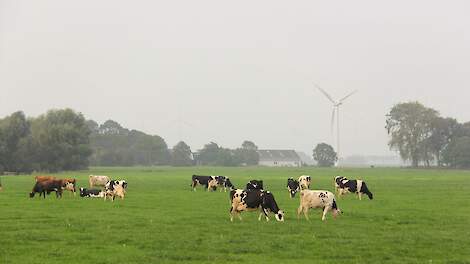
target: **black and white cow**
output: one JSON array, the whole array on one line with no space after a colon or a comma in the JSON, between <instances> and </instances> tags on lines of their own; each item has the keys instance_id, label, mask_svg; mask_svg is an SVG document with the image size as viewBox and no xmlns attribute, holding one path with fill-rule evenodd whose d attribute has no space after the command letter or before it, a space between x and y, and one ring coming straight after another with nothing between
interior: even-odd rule
<instances>
[{"instance_id":1,"label":"black and white cow","mask_svg":"<svg viewBox=\"0 0 470 264\"><path fill-rule=\"evenodd\" d=\"M268 191L260 190L245 190L237 189L230 192L231 203L230 214L230 220L233 221L234 215L238 215L239 219L242 220L240 213L244 211L261 211L257 220L261 220L263 213L267 221L269 221L268 213L270 212L274 213L277 221L284 221L284 214L282 210L280 210L276 202L272 193Z\"/></svg>"},{"instance_id":2,"label":"black and white cow","mask_svg":"<svg viewBox=\"0 0 470 264\"><path fill-rule=\"evenodd\" d=\"M246 190L262 190L263 188L263 181L261 180L251 180L247 183L246 188Z\"/></svg>"},{"instance_id":3,"label":"black and white cow","mask_svg":"<svg viewBox=\"0 0 470 264\"><path fill-rule=\"evenodd\" d=\"M119 198L124 199L126 192L126 190L128 185L126 181L124 180L109 180L105 185L104 194L104 200L107 200L107 197L110 197L112 201L114 201L116 196L121 197Z\"/></svg>"},{"instance_id":4,"label":"black and white cow","mask_svg":"<svg viewBox=\"0 0 470 264\"><path fill-rule=\"evenodd\" d=\"M80 188L80 196L82 197L99 198L104 198L105 196L105 192L101 190L97 189L92 189Z\"/></svg>"},{"instance_id":5,"label":"black and white cow","mask_svg":"<svg viewBox=\"0 0 470 264\"><path fill-rule=\"evenodd\" d=\"M231 191L235 189L235 187L232 183L228 177L226 177L224 184L224 189L229 189Z\"/></svg>"},{"instance_id":6,"label":"black and white cow","mask_svg":"<svg viewBox=\"0 0 470 264\"><path fill-rule=\"evenodd\" d=\"M338 196L339 197L340 197L345 194L350 193L357 193L359 198L360 201L361 199L362 194L366 194L372 201L373 197L373 194L369 190L366 184L363 180L350 180L345 177L341 176L336 176L334 179L335 185L335 189Z\"/></svg>"},{"instance_id":7,"label":"black and white cow","mask_svg":"<svg viewBox=\"0 0 470 264\"><path fill-rule=\"evenodd\" d=\"M328 191L320 190L302 190L300 193L300 205L297 211L297 219L300 215L303 212L306 219L309 220L308 215L308 210L311 208L320 208L323 210L322 217L322 221L326 220L326 215L328 211L332 211L333 217L336 218L337 214L342 211L338 208L334 194Z\"/></svg>"},{"instance_id":8,"label":"black and white cow","mask_svg":"<svg viewBox=\"0 0 470 264\"><path fill-rule=\"evenodd\" d=\"M215 176L208 176L192 175L192 182L191 186L194 191L196 191L196 187L199 183L199 185L203 185L206 190L209 191L210 189L215 190L217 187L217 181Z\"/></svg>"},{"instance_id":9,"label":"black and white cow","mask_svg":"<svg viewBox=\"0 0 470 264\"><path fill-rule=\"evenodd\" d=\"M299 191L300 191L300 187L299 182L291 177L291 178L288 179L287 184L287 188L291 198L294 198L296 193Z\"/></svg>"}]
</instances>

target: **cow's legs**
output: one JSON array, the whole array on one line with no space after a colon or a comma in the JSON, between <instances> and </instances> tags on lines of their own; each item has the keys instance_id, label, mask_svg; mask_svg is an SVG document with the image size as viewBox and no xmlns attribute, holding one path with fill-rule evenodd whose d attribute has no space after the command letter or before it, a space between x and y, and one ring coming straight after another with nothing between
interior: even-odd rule
<instances>
[{"instance_id":1,"label":"cow's legs","mask_svg":"<svg viewBox=\"0 0 470 264\"><path fill-rule=\"evenodd\" d=\"M300 212L301 213L303 209L302 206L298 206L300 207L297 209L297 218L298 220L300 216Z\"/></svg>"},{"instance_id":2,"label":"cow's legs","mask_svg":"<svg viewBox=\"0 0 470 264\"><path fill-rule=\"evenodd\" d=\"M304 207L306 208L303 208L303 212L305 217L309 222L308 211L308 207Z\"/></svg>"},{"instance_id":3,"label":"cow's legs","mask_svg":"<svg viewBox=\"0 0 470 264\"><path fill-rule=\"evenodd\" d=\"M263 208L263 212L265 216L267 223L269 221L268 212L266 208Z\"/></svg>"},{"instance_id":4,"label":"cow's legs","mask_svg":"<svg viewBox=\"0 0 470 264\"><path fill-rule=\"evenodd\" d=\"M324 207L322 216L322 220L323 222L326 218L326 215L327 213L330 209L330 207Z\"/></svg>"},{"instance_id":5,"label":"cow's legs","mask_svg":"<svg viewBox=\"0 0 470 264\"><path fill-rule=\"evenodd\" d=\"M361 198L362 194L359 190L358 194L359 200L362 200L362 196Z\"/></svg>"}]
</instances>

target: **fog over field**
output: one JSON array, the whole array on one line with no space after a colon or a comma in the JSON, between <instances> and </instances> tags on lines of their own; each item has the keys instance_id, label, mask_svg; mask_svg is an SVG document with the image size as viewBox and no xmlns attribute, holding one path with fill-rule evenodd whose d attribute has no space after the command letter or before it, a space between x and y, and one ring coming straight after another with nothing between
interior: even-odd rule
<instances>
[{"instance_id":1,"label":"fog over field","mask_svg":"<svg viewBox=\"0 0 470 264\"><path fill-rule=\"evenodd\" d=\"M0 118L22 109L28 116L36 116L52 108L70 107L99 122L112 119L127 127L162 136L171 147L183 139L195 150L212 140L225 147L237 147L245 140L252 140L261 148L296 149L310 153L315 144L324 141L333 144L330 127L331 103L313 86L314 81L338 100L356 88L357 93L350 97L341 108L342 155L389 155L385 125L385 115L395 103L416 100L439 111L441 115L455 117L460 122L470 121L469 101L470 95L470 22L468 1L236 1L42 1L0 0Z\"/></svg>"}]
</instances>

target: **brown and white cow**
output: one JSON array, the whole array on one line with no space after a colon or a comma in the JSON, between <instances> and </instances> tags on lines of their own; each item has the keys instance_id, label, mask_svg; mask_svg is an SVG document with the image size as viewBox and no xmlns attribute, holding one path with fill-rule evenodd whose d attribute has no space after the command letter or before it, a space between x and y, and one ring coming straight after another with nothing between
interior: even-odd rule
<instances>
[{"instance_id":1,"label":"brown and white cow","mask_svg":"<svg viewBox=\"0 0 470 264\"><path fill-rule=\"evenodd\" d=\"M92 188L95 186L103 186L103 188L106 184L106 183L110 181L110 177L109 176L99 175L89 175L89 187Z\"/></svg>"},{"instance_id":2,"label":"brown and white cow","mask_svg":"<svg viewBox=\"0 0 470 264\"><path fill-rule=\"evenodd\" d=\"M194 192L195 190L196 192L196 187L199 183L199 185L203 185L204 187L207 191L214 190L217 188L218 183L216 177L217 176L208 176L192 175L192 182L191 186Z\"/></svg>"},{"instance_id":3,"label":"brown and white cow","mask_svg":"<svg viewBox=\"0 0 470 264\"><path fill-rule=\"evenodd\" d=\"M282 210L280 210L271 192L257 189L253 190L245 190L237 189L230 192L231 203L230 216L230 220L233 221L234 214L238 216L241 221L242 219L240 213L244 211L260 211L258 219L259 221L264 214L266 221L269 221L268 213L270 212L274 213L277 221L284 222L284 214Z\"/></svg>"},{"instance_id":4,"label":"brown and white cow","mask_svg":"<svg viewBox=\"0 0 470 264\"><path fill-rule=\"evenodd\" d=\"M68 190L72 192L75 197L76 195L76 179L72 178L68 178L64 179L59 179L62 180L63 180L65 184L65 190ZM34 177L36 182L41 182L55 180L59 180L58 178L54 176L49 176L39 175Z\"/></svg>"},{"instance_id":5,"label":"brown and white cow","mask_svg":"<svg viewBox=\"0 0 470 264\"><path fill-rule=\"evenodd\" d=\"M311 180L311 176L307 175L303 175L298 178L299 185L301 190L308 189L310 188Z\"/></svg>"},{"instance_id":6,"label":"brown and white cow","mask_svg":"<svg viewBox=\"0 0 470 264\"><path fill-rule=\"evenodd\" d=\"M46 193L50 195L50 192L56 192L56 197L58 198L62 197L62 192L68 183L65 181L61 179L53 179L51 180L45 180L36 182L30 194L30 199L34 197L35 193L39 193L40 197L42 194L44 198L46 197Z\"/></svg>"},{"instance_id":7,"label":"brown and white cow","mask_svg":"<svg viewBox=\"0 0 470 264\"><path fill-rule=\"evenodd\" d=\"M320 190L302 190L300 193L300 205L297 211L297 215L298 219L302 212L307 220L309 220L308 213L310 208L323 208L322 221L326 220L326 215L328 211L332 211L333 217L336 218L337 214L342 211L338 208L334 194L328 191Z\"/></svg>"},{"instance_id":8,"label":"brown and white cow","mask_svg":"<svg viewBox=\"0 0 470 264\"><path fill-rule=\"evenodd\" d=\"M119 185L113 185L112 189L105 189L104 200L106 201L108 196L109 197L110 197L113 202L115 199L115 197L119 197L122 199L124 199L125 195L125 189L123 186Z\"/></svg>"}]
</instances>

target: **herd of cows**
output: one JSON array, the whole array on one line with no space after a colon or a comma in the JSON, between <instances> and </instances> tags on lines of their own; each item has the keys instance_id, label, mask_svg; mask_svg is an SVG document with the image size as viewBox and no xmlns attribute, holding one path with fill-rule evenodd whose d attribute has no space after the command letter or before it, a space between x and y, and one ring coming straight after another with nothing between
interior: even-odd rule
<instances>
[{"instance_id":1,"label":"herd of cows","mask_svg":"<svg viewBox=\"0 0 470 264\"><path fill-rule=\"evenodd\" d=\"M89 181L90 189L83 188L79 188L81 197L104 198L105 201L109 197L113 202L116 197L124 199L127 187L127 182L124 180L112 180L107 176L89 175ZM76 179L72 178L60 179L53 176L35 176L35 184L29 196L33 198L37 192L41 198L43 196L44 198L52 192L55 192L57 198L62 197L63 190L69 190L76 196ZM96 186L104 187L102 189L91 189Z\"/></svg>"},{"instance_id":2,"label":"herd of cows","mask_svg":"<svg viewBox=\"0 0 470 264\"><path fill-rule=\"evenodd\" d=\"M225 191L229 188L231 205L230 212L230 220L233 221L234 216L238 216L239 219L242 220L240 213L244 211L260 211L258 219L260 221L263 215L268 222L269 220L269 212L273 213L277 221L284 221L284 213L278 206L273 194L269 191L264 190L262 180L251 180L246 184L245 189L236 189L228 177L224 176L208 176L192 175L192 182L191 187L195 191L197 185L201 185L208 191L214 191L219 187ZM311 180L311 176L303 175L297 179L289 178L287 181L287 189L291 198L294 198L296 193L300 191L300 204L297 211L297 218L302 212L307 220L309 220L308 213L309 209L314 208L320 208L323 210L322 221L326 220L326 215L330 210L335 218L341 211L338 207L335 196L332 192L323 190L310 190ZM334 183L336 193L339 197L348 193L356 193L360 201L363 194L367 195L372 201L373 195L363 180L350 180L342 176L335 176Z\"/></svg>"},{"instance_id":3,"label":"herd of cows","mask_svg":"<svg viewBox=\"0 0 470 264\"><path fill-rule=\"evenodd\" d=\"M250 180L246 185L244 189L236 189L228 177L224 176L208 176L192 175L192 179L191 188L195 191L198 185L204 186L207 191L214 191L218 188L225 191L230 190L230 219L232 222L235 215L242 221L240 213L246 211L256 211L260 212L258 219L260 221L263 215L268 222L270 212L274 214L277 221L285 221L284 213L279 207L273 195L270 191L264 190L262 180ZM300 203L297 212L297 219L302 212L307 220L309 220L308 213L310 208L321 208L323 212L322 215L322 221L326 220L326 215L330 210L334 218L340 213L342 213L338 206L335 195L332 192L324 190L310 190L312 180L310 175L302 175L298 179L288 178L286 187L290 198L294 198L296 193L300 192ZM117 196L124 200L127 188L127 182L124 180L112 180L109 176L89 175L89 189L85 188L79 188L81 197L100 198L107 200L108 196L113 202ZM37 193L44 198L52 192L55 192L57 198L62 197L63 190L67 190L76 195L76 179L72 178L59 179L53 176L36 176L34 187L29 195L31 199ZM351 180L341 176L335 176L334 181L335 193L339 197L348 193L356 193L360 201L363 194L367 195L369 199L373 200L373 195L363 180ZM99 189L94 189L94 187L102 187ZM0 192L2 186L0 181Z\"/></svg>"}]
</instances>

